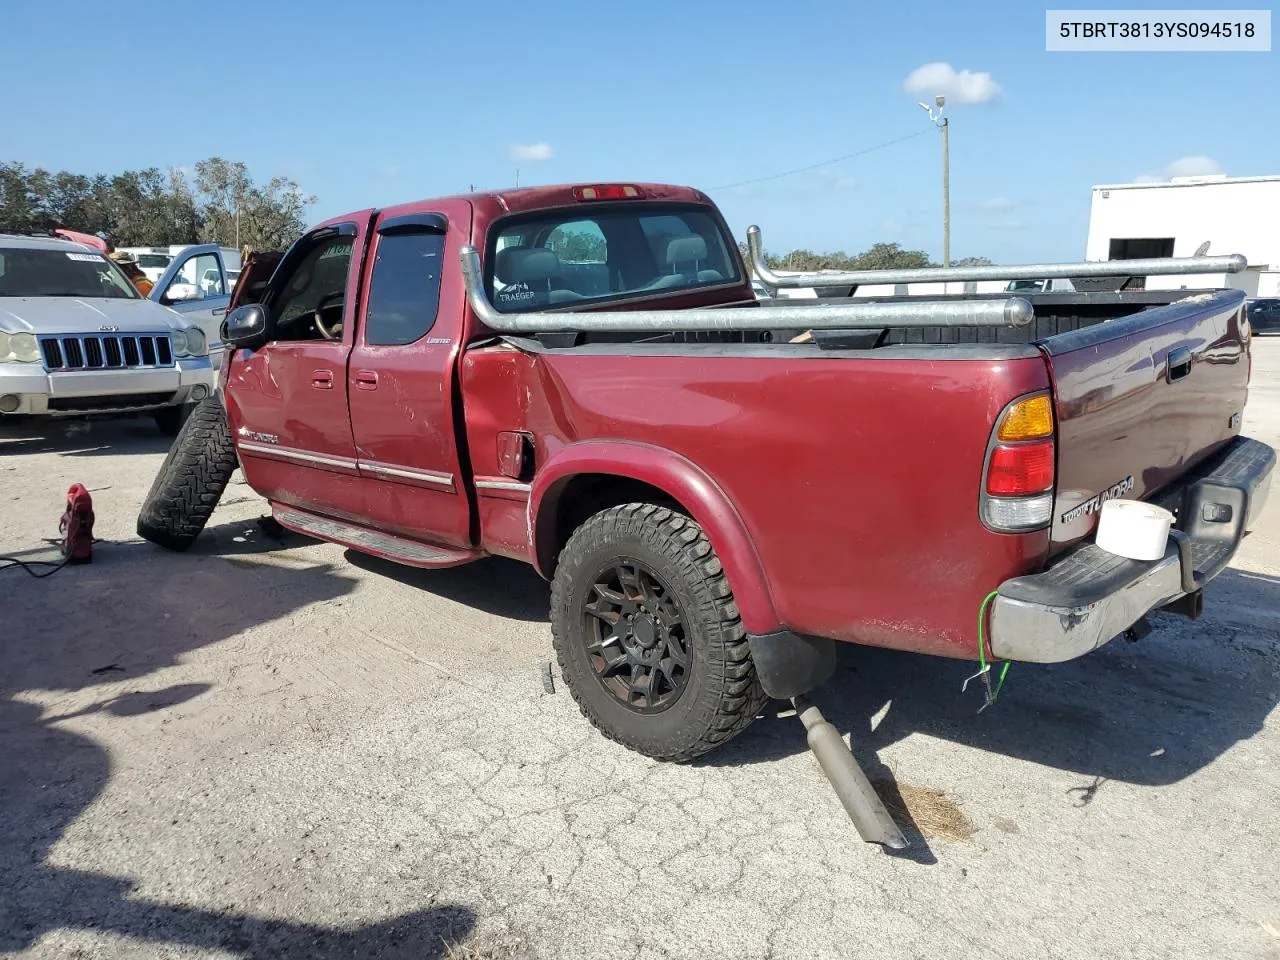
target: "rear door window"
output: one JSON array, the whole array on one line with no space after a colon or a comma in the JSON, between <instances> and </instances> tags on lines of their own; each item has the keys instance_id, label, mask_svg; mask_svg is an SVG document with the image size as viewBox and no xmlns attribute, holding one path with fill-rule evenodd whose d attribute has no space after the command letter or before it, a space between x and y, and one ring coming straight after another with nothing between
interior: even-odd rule
<instances>
[{"instance_id":1,"label":"rear door window","mask_svg":"<svg viewBox=\"0 0 1280 960\"><path fill-rule=\"evenodd\" d=\"M488 259L488 282L491 301L499 311L512 312L585 303L606 302L740 282L739 257L733 252L716 220L702 207L648 204L611 207L602 205L509 218L494 232Z\"/></svg>"},{"instance_id":2,"label":"rear door window","mask_svg":"<svg viewBox=\"0 0 1280 960\"><path fill-rule=\"evenodd\" d=\"M413 343L425 336L434 324L438 310L445 235L436 231L380 235L371 280L364 342L371 345L403 345Z\"/></svg>"}]
</instances>

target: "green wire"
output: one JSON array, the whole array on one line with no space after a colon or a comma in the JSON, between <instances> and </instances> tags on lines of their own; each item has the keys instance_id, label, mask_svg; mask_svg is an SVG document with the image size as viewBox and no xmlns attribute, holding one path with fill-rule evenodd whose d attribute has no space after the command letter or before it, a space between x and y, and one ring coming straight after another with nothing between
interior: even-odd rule
<instances>
[{"instance_id":1,"label":"green wire","mask_svg":"<svg viewBox=\"0 0 1280 960\"><path fill-rule=\"evenodd\" d=\"M979 658L980 666L984 672L987 668L987 662L985 654L986 640L986 613L991 602L996 596L998 591L993 590L985 597L980 606L978 617ZM1011 662L1006 660L1003 664L989 702L993 702L998 696L1007 675Z\"/></svg>"}]
</instances>

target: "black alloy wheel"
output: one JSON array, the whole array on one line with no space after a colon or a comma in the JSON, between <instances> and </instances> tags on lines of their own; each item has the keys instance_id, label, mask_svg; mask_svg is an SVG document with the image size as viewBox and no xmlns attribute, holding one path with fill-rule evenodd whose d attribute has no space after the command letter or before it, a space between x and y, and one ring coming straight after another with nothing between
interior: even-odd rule
<instances>
[{"instance_id":1,"label":"black alloy wheel","mask_svg":"<svg viewBox=\"0 0 1280 960\"><path fill-rule=\"evenodd\" d=\"M601 685L627 708L646 713L666 710L678 700L686 688L691 668L684 614L672 591L653 570L633 559L626 558L598 573L582 607L586 622L583 634L591 667Z\"/></svg>"}]
</instances>

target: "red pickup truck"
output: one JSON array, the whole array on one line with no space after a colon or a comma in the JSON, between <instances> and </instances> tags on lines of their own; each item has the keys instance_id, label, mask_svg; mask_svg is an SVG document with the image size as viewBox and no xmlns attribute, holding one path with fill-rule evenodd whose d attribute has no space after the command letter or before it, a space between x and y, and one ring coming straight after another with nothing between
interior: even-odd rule
<instances>
[{"instance_id":1,"label":"red pickup truck","mask_svg":"<svg viewBox=\"0 0 1280 960\"><path fill-rule=\"evenodd\" d=\"M483 193L354 212L319 224L281 256L260 257L242 275L226 326L220 393L189 419L138 518L142 536L181 550L199 533L236 463L283 527L417 567L448 567L496 554L529 562L550 581L553 642L564 679L585 715L607 735L651 757L687 760L729 739L750 723L767 697L799 697L829 677L837 640L967 659L988 658L1052 663L1087 653L1163 608L1198 616L1203 585L1221 570L1263 505L1276 456L1269 447L1239 435L1251 367L1243 293L1231 290L867 300L757 301L739 250L714 204L698 190L653 184L595 184ZM1105 552L1091 541L1101 504L1111 497L1154 500L1177 510L1177 527L1161 560L1140 562Z\"/></svg>"}]
</instances>

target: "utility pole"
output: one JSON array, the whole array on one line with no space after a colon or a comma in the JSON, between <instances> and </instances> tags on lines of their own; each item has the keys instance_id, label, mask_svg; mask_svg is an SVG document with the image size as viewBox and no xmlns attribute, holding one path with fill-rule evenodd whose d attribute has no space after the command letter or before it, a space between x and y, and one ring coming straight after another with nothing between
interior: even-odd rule
<instances>
[{"instance_id":1,"label":"utility pole","mask_svg":"<svg viewBox=\"0 0 1280 960\"><path fill-rule=\"evenodd\" d=\"M928 113L930 120L941 130L942 154L943 227L943 267L950 267L950 213L949 190L949 119L944 114L945 96L939 95L935 97L936 110L924 103L917 104Z\"/></svg>"}]
</instances>

